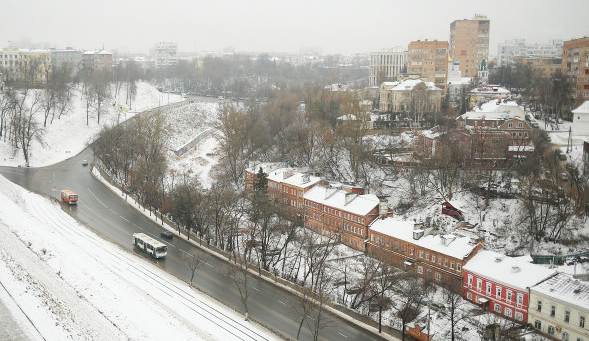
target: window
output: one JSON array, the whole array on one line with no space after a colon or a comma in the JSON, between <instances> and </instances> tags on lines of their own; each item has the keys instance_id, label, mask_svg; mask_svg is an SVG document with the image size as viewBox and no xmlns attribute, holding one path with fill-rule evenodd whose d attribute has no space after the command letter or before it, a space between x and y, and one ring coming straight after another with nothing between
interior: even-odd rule
<instances>
[{"instance_id":1,"label":"window","mask_svg":"<svg viewBox=\"0 0 589 341\"><path fill-rule=\"evenodd\" d=\"M498 286L496 288L496 296L497 298L501 298L502 292L502 288Z\"/></svg>"},{"instance_id":2,"label":"window","mask_svg":"<svg viewBox=\"0 0 589 341\"><path fill-rule=\"evenodd\" d=\"M480 291L482 290L482 281L479 277L477 280L477 290Z\"/></svg>"},{"instance_id":3,"label":"window","mask_svg":"<svg viewBox=\"0 0 589 341\"><path fill-rule=\"evenodd\" d=\"M537 311L540 312L542 311L542 301L539 300L537 303Z\"/></svg>"},{"instance_id":4,"label":"window","mask_svg":"<svg viewBox=\"0 0 589 341\"><path fill-rule=\"evenodd\" d=\"M489 296L491 296L492 292L492 284L488 282L486 284L486 294Z\"/></svg>"},{"instance_id":5,"label":"window","mask_svg":"<svg viewBox=\"0 0 589 341\"><path fill-rule=\"evenodd\" d=\"M516 301L518 305L522 305L523 303L523 294L519 293L517 293L516 297Z\"/></svg>"},{"instance_id":6,"label":"window","mask_svg":"<svg viewBox=\"0 0 589 341\"><path fill-rule=\"evenodd\" d=\"M494 311L498 313L502 312L501 311L501 306L499 304L495 304L494 307Z\"/></svg>"},{"instance_id":7,"label":"window","mask_svg":"<svg viewBox=\"0 0 589 341\"><path fill-rule=\"evenodd\" d=\"M431 260L434 264L436 261L436 256L434 255L431 256Z\"/></svg>"},{"instance_id":8,"label":"window","mask_svg":"<svg viewBox=\"0 0 589 341\"><path fill-rule=\"evenodd\" d=\"M472 294L470 291L466 293L468 294L466 295L468 300L472 300Z\"/></svg>"},{"instance_id":9,"label":"window","mask_svg":"<svg viewBox=\"0 0 589 341\"><path fill-rule=\"evenodd\" d=\"M468 274L467 281L468 287L471 288L472 286L473 278L471 274Z\"/></svg>"},{"instance_id":10,"label":"window","mask_svg":"<svg viewBox=\"0 0 589 341\"><path fill-rule=\"evenodd\" d=\"M551 317L555 317L556 308L553 304L551 307L550 315Z\"/></svg>"},{"instance_id":11,"label":"window","mask_svg":"<svg viewBox=\"0 0 589 341\"><path fill-rule=\"evenodd\" d=\"M523 313L521 312L515 312L515 319L518 321L523 321Z\"/></svg>"},{"instance_id":12,"label":"window","mask_svg":"<svg viewBox=\"0 0 589 341\"><path fill-rule=\"evenodd\" d=\"M541 321L537 320L535 320L534 325L535 328L539 330L541 330L542 326Z\"/></svg>"},{"instance_id":13,"label":"window","mask_svg":"<svg viewBox=\"0 0 589 341\"><path fill-rule=\"evenodd\" d=\"M455 265L454 262L452 262L450 263L450 267L453 271L455 269Z\"/></svg>"},{"instance_id":14,"label":"window","mask_svg":"<svg viewBox=\"0 0 589 341\"><path fill-rule=\"evenodd\" d=\"M418 253L418 257L420 258L424 258L424 254L423 250L419 250Z\"/></svg>"},{"instance_id":15,"label":"window","mask_svg":"<svg viewBox=\"0 0 589 341\"><path fill-rule=\"evenodd\" d=\"M549 335L553 336L555 333L555 328L552 326L548 326L548 329L547 330Z\"/></svg>"},{"instance_id":16,"label":"window","mask_svg":"<svg viewBox=\"0 0 589 341\"><path fill-rule=\"evenodd\" d=\"M417 268L417 272L420 274L423 274L423 268L422 266L418 266Z\"/></svg>"},{"instance_id":17,"label":"window","mask_svg":"<svg viewBox=\"0 0 589 341\"><path fill-rule=\"evenodd\" d=\"M441 281L441 274L437 272L436 271L434 277L436 281Z\"/></svg>"},{"instance_id":18,"label":"window","mask_svg":"<svg viewBox=\"0 0 589 341\"><path fill-rule=\"evenodd\" d=\"M582 328L586 327L585 326L585 318L584 316L580 316L579 321L579 326Z\"/></svg>"},{"instance_id":19,"label":"window","mask_svg":"<svg viewBox=\"0 0 589 341\"><path fill-rule=\"evenodd\" d=\"M507 302L511 302L512 300L512 292L511 290L507 290L506 293L506 300Z\"/></svg>"},{"instance_id":20,"label":"window","mask_svg":"<svg viewBox=\"0 0 589 341\"><path fill-rule=\"evenodd\" d=\"M565 311L564 320L564 322L569 323L570 321L570 311Z\"/></svg>"},{"instance_id":21,"label":"window","mask_svg":"<svg viewBox=\"0 0 589 341\"><path fill-rule=\"evenodd\" d=\"M512 312L511 308L505 308L504 313L507 317L511 318L512 316Z\"/></svg>"},{"instance_id":22,"label":"window","mask_svg":"<svg viewBox=\"0 0 589 341\"><path fill-rule=\"evenodd\" d=\"M569 334L567 332L563 332L562 335L561 339L563 340L561 341L569 341Z\"/></svg>"}]
</instances>

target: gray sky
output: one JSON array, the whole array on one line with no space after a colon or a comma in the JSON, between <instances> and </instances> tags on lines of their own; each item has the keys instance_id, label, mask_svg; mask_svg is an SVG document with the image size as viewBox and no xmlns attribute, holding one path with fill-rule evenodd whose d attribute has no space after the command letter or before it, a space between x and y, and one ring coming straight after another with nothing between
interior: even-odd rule
<instances>
[{"instance_id":1,"label":"gray sky","mask_svg":"<svg viewBox=\"0 0 589 341\"><path fill-rule=\"evenodd\" d=\"M127 51L146 52L158 40L178 41L180 51L217 50L231 46L238 50L296 52L303 48L320 48L323 53L367 52L372 50L406 44L411 40L427 38L449 40L449 23L456 19L469 18L478 13L487 15L491 21L491 52L495 52L497 43L507 39L523 37L530 41L543 41L551 39L568 39L589 34L589 0L484 0L365 0L361 1L333 0L211 0L207 1L193 0L3 0L0 9L0 46L6 46L10 40L28 40L36 42L48 42L57 47L72 46L88 49L102 47Z\"/></svg>"}]
</instances>

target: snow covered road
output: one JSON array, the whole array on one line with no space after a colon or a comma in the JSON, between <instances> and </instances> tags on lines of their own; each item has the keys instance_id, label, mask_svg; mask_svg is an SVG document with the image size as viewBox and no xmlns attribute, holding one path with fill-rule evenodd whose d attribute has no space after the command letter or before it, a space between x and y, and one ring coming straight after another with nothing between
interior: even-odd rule
<instances>
[{"instance_id":1,"label":"snow covered road","mask_svg":"<svg viewBox=\"0 0 589 341\"><path fill-rule=\"evenodd\" d=\"M129 339L148 340L170 339L177 340L253 340L278 339L265 329L253 323L243 321L241 316L161 270L152 262L127 252L95 235L62 211L58 204L24 190L0 176L0 280L47 340L60 340L69 338L77 340Z\"/></svg>"}]
</instances>

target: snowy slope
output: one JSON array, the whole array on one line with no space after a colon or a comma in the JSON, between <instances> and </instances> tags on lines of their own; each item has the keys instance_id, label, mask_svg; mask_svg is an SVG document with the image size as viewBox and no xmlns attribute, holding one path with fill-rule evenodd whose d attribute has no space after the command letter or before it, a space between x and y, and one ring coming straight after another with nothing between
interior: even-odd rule
<instances>
[{"instance_id":1,"label":"snowy slope","mask_svg":"<svg viewBox=\"0 0 589 341\"><path fill-rule=\"evenodd\" d=\"M249 322L244 322L242 316L191 288L183 282L157 268L154 264L127 252L100 238L63 212L57 204L35 194L28 192L0 177L0 241L0 280L47 340L81 339L106 340L130 339L137 340L260 340L277 338L261 327Z\"/></svg>"},{"instance_id":2,"label":"snowy slope","mask_svg":"<svg viewBox=\"0 0 589 341\"><path fill-rule=\"evenodd\" d=\"M88 143L92 141L103 125L112 125L130 118L139 112L165 104L181 101L182 97L178 95L161 93L153 86L145 82L139 82L136 97L131 110L119 115L112 106L116 103L115 107L124 106L125 94L120 92L117 99L113 98L104 105L109 111L101 116L101 124L97 123L96 115L91 111L88 125L86 125L86 104L81 95L79 88L75 88L71 111L60 119L55 118L52 124L48 123L41 141L34 139L32 143L30 167L37 167L47 166L59 162L77 154L86 147ZM15 151L7 142L0 140L0 166L11 166L24 165L24 159L20 150ZM39 112L38 119L43 126L43 114Z\"/></svg>"}]
</instances>

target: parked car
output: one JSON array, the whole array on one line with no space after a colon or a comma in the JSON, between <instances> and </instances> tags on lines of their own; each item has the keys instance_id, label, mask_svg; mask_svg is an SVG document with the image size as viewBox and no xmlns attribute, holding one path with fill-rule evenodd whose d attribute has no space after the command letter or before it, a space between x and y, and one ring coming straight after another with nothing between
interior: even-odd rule
<instances>
[{"instance_id":1,"label":"parked car","mask_svg":"<svg viewBox=\"0 0 589 341\"><path fill-rule=\"evenodd\" d=\"M160 234L161 237L168 239L173 239L174 235L173 233L167 230L163 230Z\"/></svg>"},{"instance_id":2,"label":"parked car","mask_svg":"<svg viewBox=\"0 0 589 341\"><path fill-rule=\"evenodd\" d=\"M88 165L88 161L86 160L82 160L82 166L87 166Z\"/></svg>"}]
</instances>

